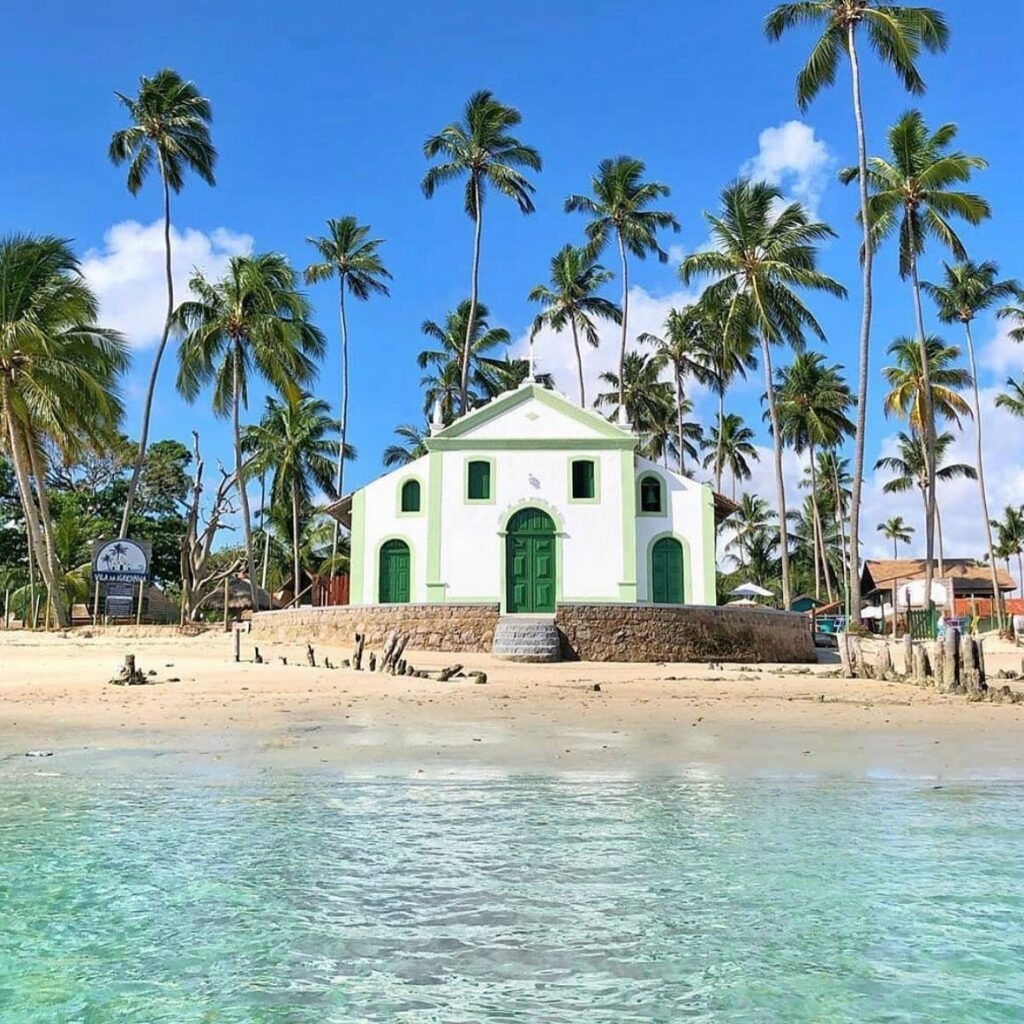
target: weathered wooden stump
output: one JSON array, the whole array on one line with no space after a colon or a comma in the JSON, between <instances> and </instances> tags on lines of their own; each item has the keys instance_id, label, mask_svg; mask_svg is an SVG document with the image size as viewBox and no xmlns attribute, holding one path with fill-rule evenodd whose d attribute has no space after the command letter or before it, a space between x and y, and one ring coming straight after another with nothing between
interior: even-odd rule
<instances>
[{"instance_id":1,"label":"weathered wooden stump","mask_svg":"<svg viewBox=\"0 0 1024 1024\"><path fill-rule=\"evenodd\" d=\"M362 662L365 639L365 635L357 633L355 637L352 659L352 667L359 672L362 668Z\"/></svg>"},{"instance_id":2,"label":"weathered wooden stump","mask_svg":"<svg viewBox=\"0 0 1024 1024\"><path fill-rule=\"evenodd\" d=\"M960 632L955 628L947 628L944 640L944 658L942 688L947 692L955 692L960 685Z\"/></svg>"},{"instance_id":3,"label":"weathered wooden stump","mask_svg":"<svg viewBox=\"0 0 1024 1024\"><path fill-rule=\"evenodd\" d=\"M875 666L875 678L883 680L890 678L893 673L893 666L891 652L888 643L884 643L879 653Z\"/></svg>"}]
</instances>

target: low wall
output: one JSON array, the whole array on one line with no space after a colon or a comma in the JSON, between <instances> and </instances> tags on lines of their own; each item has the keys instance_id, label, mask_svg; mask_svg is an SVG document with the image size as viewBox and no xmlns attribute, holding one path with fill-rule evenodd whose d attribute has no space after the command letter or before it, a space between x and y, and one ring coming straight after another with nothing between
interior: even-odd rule
<instances>
[{"instance_id":1,"label":"low wall","mask_svg":"<svg viewBox=\"0 0 1024 1024\"><path fill-rule=\"evenodd\" d=\"M555 620L562 637L562 657L575 660L621 662L815 662L816 656L809 619L803 615L756 608L570 603L559 605ZM410 633L409 649L462 653L490 653L499 614L498 604L413 604L397 605L308 608L257 613L253 619L253 634L267 640L306 641L349 646L356 632L365 634L367 647L379 646L392 628Z\"/></svg>"},{"instance_id":2,"label":"low wall","mask_svg":"<svg viewBox=\"0 0 1024 1024\"><path fill-rule=\"evenodd\" d=\"M815 662L816 656L809 619L801 614L756 608L650 605L567 604L559 606L555 620L563 635L563 656L590 661L689 662L731 661L738 662Z\"/></svg>"},{"instance_id":3,"label":"low wall","mask_svg":"<svg viewBox=\"0 0 1024 1024\"><path fill-rule=\"evenodd\" d=\"M490 652L499 613L499 604L431 604L311 607L261 612L253 617L253 634L268 640L321 642L350 647L356 633L365 634L367 649L380 645L392 629L410 633L409 648L415 650L458 652Z\"/></svg>"}]
</instances>

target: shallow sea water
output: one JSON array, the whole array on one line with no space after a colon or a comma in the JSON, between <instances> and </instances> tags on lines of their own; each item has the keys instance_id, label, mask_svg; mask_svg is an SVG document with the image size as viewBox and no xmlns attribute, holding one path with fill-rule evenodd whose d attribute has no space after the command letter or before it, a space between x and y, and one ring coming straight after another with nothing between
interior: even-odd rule
<instances>
[{"instance_id":1,"label":"shallow sea water","mask_svg":"<svg viewBox=\"0 0 1024 1024\"><path fill-rule=\"evenodd\" d=\"M699 776L635 780L524 776L346 779L268 773L235 778L74 776L20 773L0 775L0 1023L5 1024L193 1024L387 1022L716 1022L763 1024L868 1024L872 1022L1019 1022L1024 1020L1024 786L1010 783L946 785L906 781L721 780Z\"/></svg>"}]
</instances>

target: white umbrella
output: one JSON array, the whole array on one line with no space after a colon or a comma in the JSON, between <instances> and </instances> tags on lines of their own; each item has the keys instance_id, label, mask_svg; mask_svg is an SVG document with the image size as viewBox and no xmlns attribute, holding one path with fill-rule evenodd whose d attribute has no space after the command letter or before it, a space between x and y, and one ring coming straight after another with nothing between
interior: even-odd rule
<instances>
[{"instance_id":1,"label":"white umbrella","mask_svg":"<svg viewBox=\"0 0 1024 1024\"><path fill-rule=\"evenodd\" d=\"M754 597L774 597L772 592L752 582L748 582L741 585L730 592L730 596L753 598Z\"/></svg>"}]
</instances>

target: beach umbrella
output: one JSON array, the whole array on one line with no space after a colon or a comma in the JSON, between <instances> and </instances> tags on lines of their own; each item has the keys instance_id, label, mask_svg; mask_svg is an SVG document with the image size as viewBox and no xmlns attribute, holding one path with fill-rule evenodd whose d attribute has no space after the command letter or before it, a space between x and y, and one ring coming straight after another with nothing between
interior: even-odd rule
<instances>
[{"instance_id":1,"label":"beach umbrella","mask_svg":"<svg viewBox=\"0 0 1024 1024\"><path fill-rule=\"evenodd\" d=\"M745 598L752 598L759 597L766 598L774 596L773 592L751 582L747 582L739 586L730 592L730 596Z\"/></svg>"}]
</instances>

